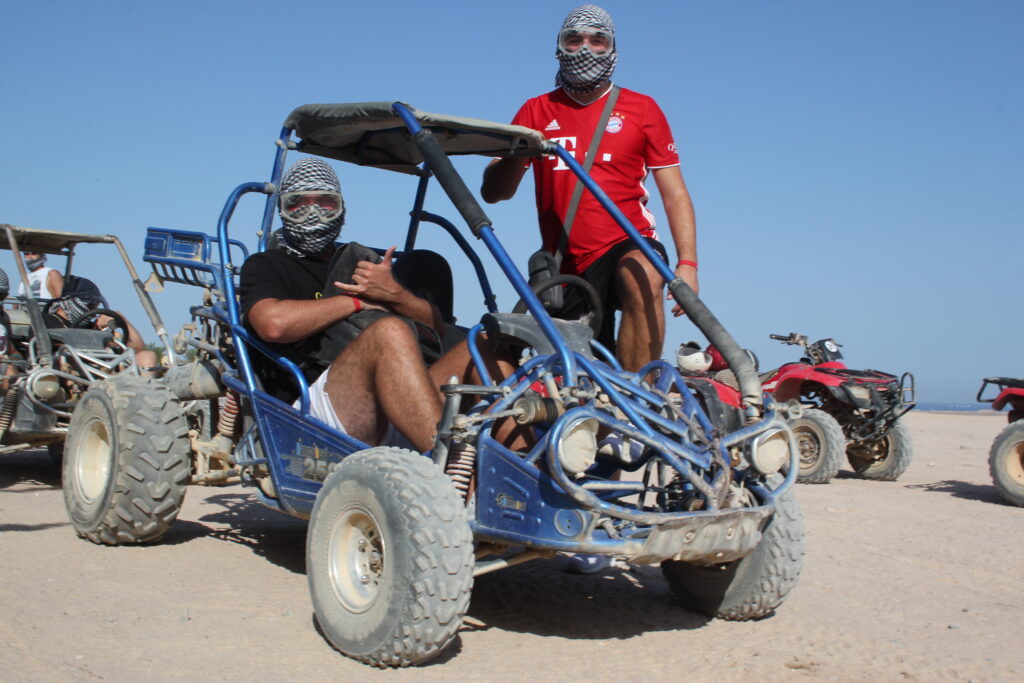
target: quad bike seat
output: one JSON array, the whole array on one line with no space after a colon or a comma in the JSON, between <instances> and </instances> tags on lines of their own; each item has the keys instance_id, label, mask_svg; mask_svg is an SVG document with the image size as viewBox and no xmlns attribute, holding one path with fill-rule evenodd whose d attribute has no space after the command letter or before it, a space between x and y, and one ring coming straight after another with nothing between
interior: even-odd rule
<instances>
[{"instance_id":1,"label":"quad bike seat","mask_svg":"<svg viewBox=\"0 0 1024 683\"><path fill-rule=\"evenodd\" d=\"M987 378L983 381L990 384L996 384L1004 387L1015 388L1024 388L1024 379L999 377L994 377L990 378Z\"/></svg>"}]
</instances>

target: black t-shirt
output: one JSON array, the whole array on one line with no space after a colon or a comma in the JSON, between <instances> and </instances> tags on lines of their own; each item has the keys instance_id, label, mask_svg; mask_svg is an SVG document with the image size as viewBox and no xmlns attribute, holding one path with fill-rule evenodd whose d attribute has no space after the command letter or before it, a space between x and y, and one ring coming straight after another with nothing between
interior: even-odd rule
<instances>
[{"instance_id":1,"label":"black t-shirt","mask_svg":"<svg viewBox=\"0 0 1024 683\"><path fill-rule=\"evenodd\" d=\"M252 306L262 299L303 300L316 299L322 296L330 260L320 260L293 256L283 251L272 250L251 255L244 263L241 270L239 292L243 317L247 315ZM288 372L259 352L250 351L250 358L257 375L262 379L264 391L291 404L298 396L298 388ZM321 367L310 364L309 359L319 346L320 338L319 333L301 342L282 344L267 343L269 347L297 364L303 370L308 382L314 381L321 371ZM258 337L246 320L246 328Z\"/></svg>"}]
</instances>

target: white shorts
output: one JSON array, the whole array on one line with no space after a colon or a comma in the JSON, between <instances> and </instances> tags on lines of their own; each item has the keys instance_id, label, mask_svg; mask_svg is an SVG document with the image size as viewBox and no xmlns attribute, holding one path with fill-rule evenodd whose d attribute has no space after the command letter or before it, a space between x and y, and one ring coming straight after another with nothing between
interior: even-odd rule
<instances>
[{"instance_id":1,"label":"white shorts","mask_svg":"<svg viewBox=\"0 0 1024 683\"><path fill-rule=\"evenodd\" d=\"M309 388L310 410L309 414L313 417L344 434L348 433L334 409L325 387L330 368L327 368L315 381ZM418 452L413 445L390 421L380 445L407 449ZM300 398L292 404L297 409L301 410Z\"/></svg>"}]
</instances>

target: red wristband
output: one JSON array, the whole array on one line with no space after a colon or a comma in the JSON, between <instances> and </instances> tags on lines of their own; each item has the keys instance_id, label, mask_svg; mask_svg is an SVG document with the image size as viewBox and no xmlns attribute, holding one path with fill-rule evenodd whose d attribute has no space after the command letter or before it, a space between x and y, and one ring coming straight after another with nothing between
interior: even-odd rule
<instances>
[{"instance_id":1,"label":"red wristband","mask_svg":"<svg viewBox=\"0 0 1024 683\"><path fill-rule=\"evenodd\" d=\"M354 296L351 297L354 304L354 313L361 311L363 307L359 298Z\"/></svg>"},{"instance_id":2,"label":"red wristband","mask_svg":"<svg viewBox=\"0 0 1024 683\"><path fill-rule=\"evenodd\" d=\"M692 267L697 270L698 264L696 261L684 259L680 259L677 263L677 267L681 265L687 265Z\"/></svg>"}]
</instances>

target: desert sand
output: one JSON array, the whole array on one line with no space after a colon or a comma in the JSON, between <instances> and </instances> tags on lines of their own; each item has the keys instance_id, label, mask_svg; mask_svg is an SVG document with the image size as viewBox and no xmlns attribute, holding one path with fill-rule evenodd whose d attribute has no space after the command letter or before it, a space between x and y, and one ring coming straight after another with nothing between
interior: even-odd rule
<instances>
[{"instance_id":1,"label":"desert sand","mask_svg":"<svg viewBox=\"0 0 1024 683\"><path fill-rule=\"evenodd\" d=\"M807 525L806 557L801 580L777 613L756 622L713 621L678 606L657 567L620 565L592 577L564 574L564 557L538 561L477 578L467 621L452 649L425 667L385 672L352 661L334 651L315 630L304 570L305 524L261 507L243 488L190 488L179 520L161 544L144 547L103 548L77 538L66 518L58 478L42 451L0 456L0 680L122 681L219 680L550 680L842 681L895 680L1007 681L1024 679L1024 595L1019 586L1024 564L1024 509L1004 504L989 477L986 452L1007 420L1000 414L912 413L906 417L915 444L915 460L899 482L862 481L845 468L831 484L796 487Z\"/></svg>"}]
</instances>

